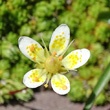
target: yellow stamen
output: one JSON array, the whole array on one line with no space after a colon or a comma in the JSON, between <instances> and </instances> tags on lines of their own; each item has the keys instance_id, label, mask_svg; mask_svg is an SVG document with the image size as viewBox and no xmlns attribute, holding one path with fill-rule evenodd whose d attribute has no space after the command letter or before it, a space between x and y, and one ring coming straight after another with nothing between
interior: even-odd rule
<instances>
[{"instance_id":1,"label":"yellow stamen","mask_svg":"<svg viewBox=\"0 0 110 110\"><path fill-rule=\"evenodd\" d=\"M47 76L47 80L45 85L44 85L46 89L48 87L48 83L51 77L51 74L48 74Z\"/></svg>"},{"instance_id":2,"label":"yellow stamen","mask_svg":"<svg viewBox=\"0 0 110 110\"><path fill-rule=\"evenodd\" d=\"M43 86L46 88L49 86L46 84Z\"/></svg>"},{"instance_id":3,"label":"yellow stamen","mask_svg":"<svg viewBox=\"0 0 110 110\"><path fill-rule=\"evenodd\" d=\"M65 85L63 85L62 88L63 90L67 90L67 86Z\"/></svg>"}]
</instances>

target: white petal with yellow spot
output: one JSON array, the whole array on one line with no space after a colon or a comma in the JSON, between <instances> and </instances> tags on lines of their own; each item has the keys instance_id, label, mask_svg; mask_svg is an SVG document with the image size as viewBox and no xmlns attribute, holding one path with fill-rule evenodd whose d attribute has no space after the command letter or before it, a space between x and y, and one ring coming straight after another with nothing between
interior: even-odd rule
<instances>
[{"instance_id":1,"label":"white petal with yellow spot","mask_svg":"<svg viewBox=\"0 0 110 110\"><path fill-rule=\"evenodd\" d=\"M68 45L70 37L70 32L69 28L66 24L62 24L56 28L52 35L51 40L49 46L50 51L51 53L56 52L58 56L59 55L65 50L65 49Z\"/></svg>"},{"instance_id":2,"label":"white petal with yellow spot","mask_svg":"<svg viewBox=\"0 0 110 110\"><path fill-rule=\"evenodd\" d=\"M85 64L88 60L90 56L90 51L87 49L80 49L73 51L66 56L62 61L62 63L66 69L73 70Z\"/></svg>"},{"instance_id":3,"label":"white petal with yellow spot","mask_svg":"<svg viewBox=\"0 0 110 110\"><path fill-rule=\"evenodd\" d=\"M35 61L35 62L43 59L39 58L40 57L44 57L44 50L40 44L34 40L28 37L24 36L22 37L20 37L18 41L19 43L19 47L21 52L27 57L33 61Z\"/></svg>"},{"instance_id":4,"label":"white petal with yellow spot","mask_svg":"<svg viewBox=\"0 0 110 110\"><path fill-rule=\"evenodd\" d=\"M53 90L57 93L61 95L63 95L67 94L70 90L70 85L69 81L66 77L66 76L60 74L56 74L55 76L54 74L51 80L51 83Z\"/></svg>"},{"instance_id":5,"label":"white petal with yellow spot","mask_svg":"<svg viewBox=\"0 0 110 110\"><path fill-rule=\"evenodd\" d=\"M23 82L25 85L26 86L30 88L35 88L40 86L45 82L46 78L46 73L44 73L42 69L35 69L31 70L24 75Z\"/></svg>"}]
</instances>

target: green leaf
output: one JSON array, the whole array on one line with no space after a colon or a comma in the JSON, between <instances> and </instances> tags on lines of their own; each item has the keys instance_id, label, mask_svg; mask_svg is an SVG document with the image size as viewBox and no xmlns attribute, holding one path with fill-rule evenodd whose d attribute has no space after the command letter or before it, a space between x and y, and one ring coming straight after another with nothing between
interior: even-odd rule
<instances>
[{"instance_id":1,"label":"green leaf","mask_svg":"<svg viewBox=\"0 0 110 110\"><path fill-rule=\"evenodd\" d=\"M110 64L108 64L108 65L104 72L101 76L95 87L92 92L90 96L86 102L84 109L85 110L90 110L94 102L94 101L96 98L104 88L106 84L107 84L110 79Z\"/></svg>"}]
</instances>

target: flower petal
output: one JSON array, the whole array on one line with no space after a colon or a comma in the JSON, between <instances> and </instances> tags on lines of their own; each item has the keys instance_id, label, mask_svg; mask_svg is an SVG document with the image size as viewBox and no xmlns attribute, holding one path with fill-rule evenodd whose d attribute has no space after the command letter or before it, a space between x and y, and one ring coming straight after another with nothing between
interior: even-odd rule
<instances>
[{"instance_id":1,"label":"flower petal","mask_svg":"<svg viewBox=\"0 0 110 110\"><path fill-rule=\"evenodd\" d=\"M44 74L42 69L34 69L32 70L31 70L24 75L23 82L25 85L26 86L30 88L35 88L40 86L45 82L46 78L46 74L45 72Z\"/></svg>"},{"instance_id":2,"label":"flower petal","mask_svg":"<svg viewBox=\"0 0 110 110\"><path fill-rule=\"evenodd\" d=\"M56 74L55 76L54 74L51 80L51 83L53 90L57 93L61 95L63 95L67 94L70 90L70 85L69 81L66 77L66 76L60 74Z\"/></svg>"},{"instance_id":3,"label":"flower petal","mask_svg":"<svg viewBox=\"0 0 110 110\"><path fill-rule=\"evenodd\" d=\"M66 68L70 70L73 70L85 64L88 60L90 56L90 51L87 49L80 49L73 51L66 56L62 61L62 63L64 66Z\"/></svg>"},{"instance_id":4,"label":"flower petal","mask_svg":"<svg viewBox=\"0 0 110 110\"><path fill-rule=\"evenodd\" d=\"M44 57L44 50L40 44L34 40L28 37L22 36L24 37L20 37L18 41L19 45L19 47L22 53L27 57L33 61L36 61L34 62L42 60L42 59L38 57Z\"/></svg>"},{"instance_id":5,"label":"flower petal","mask_svg":"<svg viewBox=\"0 0 110 110\"><path fill-rule=\"evenodd\" d=\"M66 24L62 24L56 28L52 35L52 37L50 42L49 47L51 53L56 52L57 54L58 55L59 55L64 51L67 46L69 42L70 36L70 32L69 28Z\"/></svg>"}]
</instances>

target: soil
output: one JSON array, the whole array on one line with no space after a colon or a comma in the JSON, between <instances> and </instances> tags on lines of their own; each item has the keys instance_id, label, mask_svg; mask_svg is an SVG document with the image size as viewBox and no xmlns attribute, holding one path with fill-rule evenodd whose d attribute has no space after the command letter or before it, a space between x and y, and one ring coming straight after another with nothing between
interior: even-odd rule
<instances>
[{"instance_id":1,"label":"soil","mask_svg":"<svg viewBox=\"0 0 110 110\"><path fill-rule=\"evenodd\" d=\"M26 103L20 103L16 102L16 101L11 103L11 104L6 105L2 105L0 106L0 110L83 110L84 104L75 103L70 101L66 96L61 96L57 94L53 91L43 91L39 92L36 92L34 95L34 99ZM109 104L105 106L94 107L96 106L92 107L92 109L90 110L110 110L110 106Z\"/></svg>"}]
</instances>

